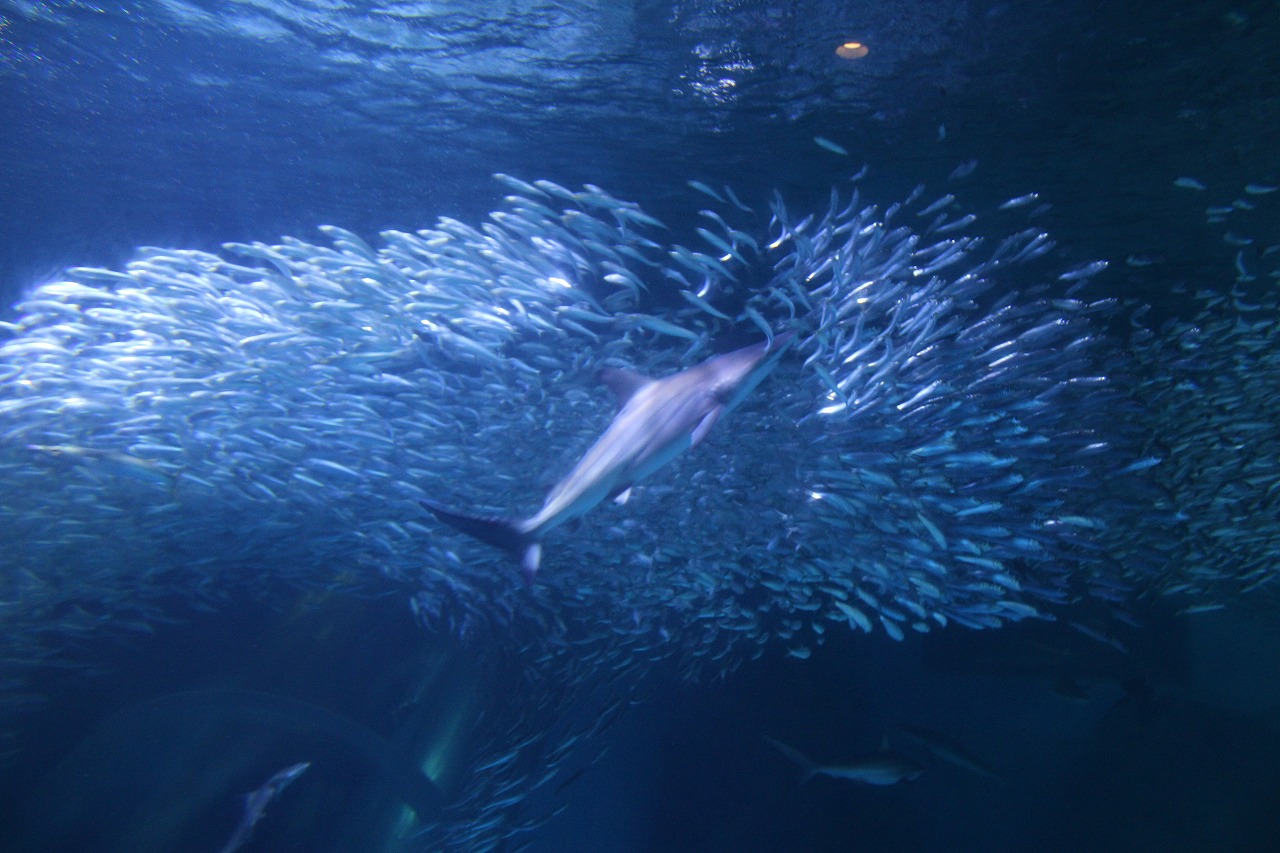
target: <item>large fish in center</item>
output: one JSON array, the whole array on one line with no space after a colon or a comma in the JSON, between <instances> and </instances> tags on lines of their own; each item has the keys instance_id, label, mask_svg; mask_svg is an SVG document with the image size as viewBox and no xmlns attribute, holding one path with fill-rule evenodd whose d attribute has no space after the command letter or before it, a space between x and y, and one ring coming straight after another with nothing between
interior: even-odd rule
<instances>
[{"instance_id":1,"label":"large fish in center","mask_svg":"<svg viewBox=\"0 0 1280 853\"><path fill-rule=\"evenodd\" d=\"M625 503L631 487L675 458L678 454L700 443L721 416L736 405L764 378L792 337L788 332L768 341L716 356L667 378L653 379L631 371L607 368L600 371L599 378L617 394L621 408L608 427L567 476L551 489L540 511L525 520L470 516L452 511L430 500L421 504L442 521L467 534L509 552L519 560L526 580L532 583L540 564L542 535L559 525L582 515L609 496Z\"/></svg>"}]
</instances>

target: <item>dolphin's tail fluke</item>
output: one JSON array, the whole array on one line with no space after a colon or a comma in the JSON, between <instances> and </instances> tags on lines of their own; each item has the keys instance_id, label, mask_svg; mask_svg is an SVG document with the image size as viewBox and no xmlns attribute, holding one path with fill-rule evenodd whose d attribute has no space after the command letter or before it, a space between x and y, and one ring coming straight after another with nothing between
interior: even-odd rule
<instances>
[{"instance_id":1,"label":"dolphin's tail fluke","mask_svg":"<svg viewBox=\"0 0 1280 853\"><path fill-rule=\"evenodd\" d=\"M798 766L798 783L804 783L814 776L818 766L809 758L793 748L768 736L764 736L765 740L772 745Z\"/></svg>"},{"instance_id":2,"label":"dolphin's tail fluke","mask_svg":"<svg viewBox=\"0 0 1280 853\"><path fill-rule=\"evenodd\" d=\"M541 546L531 534L524 531L517 520L494 517L475 516L458 513L432 501L421 500L420 504L438 519L463 533L507 552L519 561L526 582L532 585L539 567L541 552Z\"/></svg>"}]
</instances>

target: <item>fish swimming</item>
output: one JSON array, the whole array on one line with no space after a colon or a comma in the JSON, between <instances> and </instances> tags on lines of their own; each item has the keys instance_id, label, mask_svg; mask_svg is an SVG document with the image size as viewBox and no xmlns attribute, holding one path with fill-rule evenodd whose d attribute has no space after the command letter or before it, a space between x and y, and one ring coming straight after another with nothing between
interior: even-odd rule
<instances>
[{"instance_id":1,"label":"fish swimming","mask_svg":"<svg viewBox=\"0 0 1280 853\"><path fill-rule=\"evenodd\" d=\"M901 733L924 748L931 755L935 758L989 779L999 784L1004 784L1003 776L960 744L941 733L927 728L900 723L898 727Z\"/></svg>"},{"instance_id":2,"label":"fish swimming","mask_svg":"<svg viewBox=\"0 0 1280 853\"><path fill-rule=\"evenodd\" d=\"M621 408L604 432L564 479L551 489L540 511L526 519L482 517L457 513L429 499L419 502L438 519L460 531L506 551L518 559L527 582L532 583L540 565L542 537L553 528L582 515L610 496L624 504L633 485L663 467L680 453L699 444L723 414L739 403L767 374L792 337L790 331L763 342L720 355L668 377L656 380L628 370L605 368L597 376L617 394Z\"/></svg>"},{"instance_id":3,"label":"fish swimming","mask_svg":"<svg viewBox=\"0 0 1280 853\"><path fill-rule=\"evenodd\" d=\"M233 853L244 845L250 838L253 829L263 816L266 808L292 782L311 766L311 762L301 762L285 768L275 774L258 789L244 796L244 815L239 825L220 853Z\"/></svg>"},{"instance_id":4,"label":"fish swimming","mask_svg":"<svg viewBox=\"0 0 1280 853\"><path fill-rule=\"evenodd\" d=\"M890 750L886 738L880 750L842 765L819 765L796 749L765 735L765 740L798 766L801 771L797 782L804 783L817 774L879 786L885 786L916 778L922 773L922 768L904 757Z\"/></svg>"}]
</instances>

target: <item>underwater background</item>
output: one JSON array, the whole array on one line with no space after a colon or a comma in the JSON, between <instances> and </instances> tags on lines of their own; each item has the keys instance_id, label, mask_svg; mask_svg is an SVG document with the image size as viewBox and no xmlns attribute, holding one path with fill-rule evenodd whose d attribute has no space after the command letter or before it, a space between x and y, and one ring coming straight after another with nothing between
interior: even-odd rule
<instances>
[{"instance_id":1,"label":"underwater background","mask_svg":"<svg viewBox=\"0 0 1280 853\"><path fill-rule=\"evenodd\" d=\"M1280 425L1280 6L1274 2L492 2L293 0L0 0L0 745L0 849L19 851L417 851L1280 850ZM608 502L548 536L532 583L509 557L438 522L420 502L525 518L612 422L614 399L592 376L603 367L661 377L790 331L774 369L692 449L637 485L625 507Z\"/></svg>"}]
</instances>

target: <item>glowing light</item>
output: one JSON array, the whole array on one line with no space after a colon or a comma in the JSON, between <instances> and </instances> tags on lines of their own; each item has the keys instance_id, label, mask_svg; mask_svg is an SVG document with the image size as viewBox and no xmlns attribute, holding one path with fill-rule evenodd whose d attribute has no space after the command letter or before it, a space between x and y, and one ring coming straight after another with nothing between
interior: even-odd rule
<instances>
[{"instance_id":1,"label":"glowing light","mask_svg":"<svg viewBox=\"0 0 1280 853\"><path fill-rule=\"evenodd\" d=\"M842 44L836 48L835 53L841 58L847 60L855 60L863 58L868 55L869 51L868 46L856 41L849 41Z\"/></svg>"}]
</instances>

